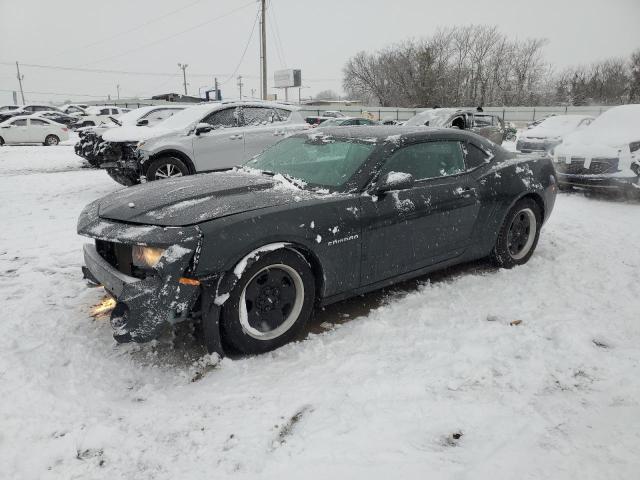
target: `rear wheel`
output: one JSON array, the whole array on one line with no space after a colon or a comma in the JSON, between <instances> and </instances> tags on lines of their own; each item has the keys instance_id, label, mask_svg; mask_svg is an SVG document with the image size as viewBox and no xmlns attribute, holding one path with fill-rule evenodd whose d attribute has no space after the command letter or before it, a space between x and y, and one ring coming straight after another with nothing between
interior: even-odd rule
<instances>
[{"instance_id":1,"label":"rear wheel","mask_svg":"<svg viewBox=\"0 0 640 480\"><path fill-rule=\"evenodd\" d=\"M60 140L56 135L49 135L45 138L44 145L47 146L55 146L59 144Z\"/></svg>"},{"instance_id":2,"label":"rear wheel","mask_svg":"<svg viewBox=\"0 0 640 480\"><path fill-rule=\"evenodd\" d=\"M147 170L146 177L148 181L160 180L170 178L180 177L190 174L189 169L183 161L175 157L165 156L166 157L161 157L153 161L149 166Z\"/></svg>"},{"instance_id":3,"label":"rear wheel","mask_svg":"<svg viewBox=\"0 0 640 480\"><path fill-rule=\"evenodd\" d=\"M268 254L258 260L244 272L224 305L222 312L222 331L224 340L240 351L247 354L258 354L281 347L296 337L304 327L311 314L315 297L315 281L310 267L300 255L290 250L283 249Z\"/></svg>"},{"instance_id":4,"label":"rear wheel","mask_svg":"<svg viewBox=\"0 0 640 480\"><path fill-rule=\"evenodd\" d=\"M502 268L509 268L526 263L532 255L537 245L542 223L542 213L540 208L534 200L527 198L517 202L507 215L500 230L492 255L493 261Z\"/></svg>"}]
</instances>

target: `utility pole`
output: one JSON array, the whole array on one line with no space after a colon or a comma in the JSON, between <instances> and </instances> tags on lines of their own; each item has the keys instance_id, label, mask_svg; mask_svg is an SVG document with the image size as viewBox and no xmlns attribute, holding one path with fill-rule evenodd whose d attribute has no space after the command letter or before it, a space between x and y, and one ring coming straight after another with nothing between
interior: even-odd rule
<instances>
[{"instance_id":1,"label":"utility pole","mask_svg":"<svg viewBox=\"0 0 640 480\"><path fill-rule=\"evenodd\" d=\"M24 80L24 75L21 75L19 68L19 64L17 60L16 62L17 74L17 78L19 82L20 91L23 105L25 104L25 100L22 82L23 78Z\"/></svg>"},{"instance_id":2,"label":"utility pole","mask_svg":"<svg viewBox=\"0 0 640 480\"><path fill-rule=\"evenodd\" d=\"M256 89L254 88L252 88L251 91L251 98L254 99L255 99L255 93Z\"/></svg>"},{"instance_id":3,"label":"utility pole","mask_svg":"<svg viewBox=\"0 0 640 480\"><path fill-rule=\"evenodd\" d=\"M261 75L262 79L261 85L262 95L262 99L265 100L267 99L267 61L266 38L266 0L261 0L261 8L262 6L261 15Z\"/></svg>"},{"instance_id":4,"label":"utility pole","mask_svg":"<svg viewBox=\"0 0 640 480\"><path fill-rule=\"evenodd\" d=\"M187 94L187 86L186 73L186 69L188 66L188 64L184 64L178 63L178 67L182 69L183 73L184 93L186 96Z\"/></svg>"},{"instance_id":5,"label":"utility pole","mask_svg":"<svg viewBox=\"0 0 640 480\"><path fill-rule=\"evenodd\" d=\"M242 79L242 75L238 75L237 80L237 84L239 88L239 97L241 101L242 99L242 88L244 84L243 85Z\"/></svg>"},{"instance_id":6,"label":"utility pole","mask_svg":"<svg viewBox=\"0 0 640 480\"><path fill-rule=\"evenodd\" d=\"M117 99L120 100L120 85L118 84L116 85L117 91Z\"/></svg>"},{"instance_id":7,"label":"utility pole","mask_svg":"<svg viewBox=\"0 0 640 480\"><path fill-rule=\"evenodd\" d=\"M221 100L221 97L219 93L218 86L218 81L217 77L214 77L214 82L215 96L215 100L217 101Z\"/></svg>"}]
</instances>

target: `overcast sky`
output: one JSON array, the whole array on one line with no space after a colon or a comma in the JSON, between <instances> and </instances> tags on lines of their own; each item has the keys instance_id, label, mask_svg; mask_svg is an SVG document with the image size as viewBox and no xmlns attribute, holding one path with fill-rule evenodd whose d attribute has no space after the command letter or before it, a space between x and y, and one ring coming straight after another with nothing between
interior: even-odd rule
<instances>
[{"instance_id":1,"label":"overcast sky","mask_svg":"<svg viewBox=\"0 0 640 480\"><path fill-rule=\"evenodd\" d=\"M0 104L11 103L11 90L18 90L14 61L26 64L151 73L155 75L84 72L23 66L25 92L52 92L48 94L25 93L27 101L95 99L89 96L115 96L118 83L121 97L144 96L161 93L183 91L179 62L187 64L188 93L198 95L199 88L212 85L214 74L223 82L223 94L228 98L238 96L236 74L244 75L243 95L259 88L259 28L256 24L252 39L248 43L258 8L258 2L247 0L0 0ZM303 77L303 98L328 88L341 92L341 70L347 58L361 50L373 51L401 40L431 35L438 27L475 23L498 26L502 32L513 38L543 37L550 41L545 48L545 58L558 68L573 64L587 63L611 56L627 56L640 45L640 0L459 0L453 1L398 0L271 0L267 21L269 81L271 86L274 69L301 68ZM297 91L289 94L297 98Z\"/></svg>"}]
</instances>

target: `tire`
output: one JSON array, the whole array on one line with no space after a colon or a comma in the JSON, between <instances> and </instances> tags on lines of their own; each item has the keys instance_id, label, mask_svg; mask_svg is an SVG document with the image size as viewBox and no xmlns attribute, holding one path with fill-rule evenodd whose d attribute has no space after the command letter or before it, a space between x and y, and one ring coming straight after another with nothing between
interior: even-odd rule
<instances>
[{"instance_id":1,"label":"tire","mask_svg":"<svg viewBox=\"0 0 640 480\"><path fill-rule=\"evenodd\" d=\"M45 139L44 144L46 146L55 146L59 144L60 140L56 135L48 135Z\"/></svg>"},{"instance_id":2,"label":"tire","mask_svg":"<svg viewBox=\"0 0 640 480\"><path fill-rule=\"evenodd\" d=\"M221 328L223 340L237 350L246 354L259 354L281 347L295 338L305 326L312 312L315 298L315 280L310 267L301 255L291 250L282 249L265 255L245 270L224 305L221 313Z\"/></svg>"},{"instance_id":3,"label":"tire","mask_svg":"<svg viewBox=\"0 0 640 480\"><path fill-rule=\"evenodd\" d=\"M189 169L183 161L175 157L167 156L163 156L151 162L146 172L146 177L148 181L160 180L168 178L174 178L189 175L190 173Z\"/></svg>"},{"instance_id":4,"label":"tire","mask_svg":"<svg viewBox=\"0 0 640 480\"><path fill-rule=\"evenodd\" d=\"M499 267L508 268L525 264L531 257L537 245L542 224L542 214L539 205L532 199L526 198L517 202L507 214L499 232L496 243L491 255L492 259Z\"/></svg>"},{"instance_id":5,"label":"tire","mask_svg":"<svg viewBox=\"0 0 640 480\"><path fill-rule=\"evenodd\" d=\"M106 169L107 173L112 179L121 184L125 186L130 186L135 185L140 183L139 176L137 176L132 173L130 174L124 173L112 168Z\"/></svg>"}]
</instances>

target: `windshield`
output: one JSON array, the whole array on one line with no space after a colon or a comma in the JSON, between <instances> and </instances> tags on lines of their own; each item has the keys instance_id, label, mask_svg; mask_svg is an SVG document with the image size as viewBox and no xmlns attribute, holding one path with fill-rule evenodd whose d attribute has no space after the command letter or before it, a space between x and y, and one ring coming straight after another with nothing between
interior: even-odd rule
<instances>
[{"instance_id":1,"label":"windshield","mask_svg":"<svg viewBox=\"0 0 640 480\"><path fill-rule=\"evenodd\" d=\"M359 143L355 140L335 139L331 137L310 135L303 137L293 137L283 140L246 163L245 167L251 168L274 174L279 174L299 180L311 186L340 191L364 162L375 147L373 143Z\"/></svg>"},{"instance_id":2,"label":"windshield","mask_svg":"<svg viewBox=\"0 0 640 480\"><path fill-rule=\"evenodd\" d=\"M432 109L434 110L429 110L419 113L407 121L404 125L411 126L416 126L425 125L433 127L439 127L446 126L446 122L451 116L453 112L451 109Z\"/></svg>"},{"instance_id":3,"label":"windshield","mask_svg":"<svg viewBox=\"0 0 640 480\"><path fill-rule=\"evenodd\" d=\"M135 125L138 119L140 118L152 109L142 108L140 109L136 109L128 112L120 116L118 120L123 125Z\"/></svg>"},{"instance_id":4,"label":"windshield","mask_svg":"<svg viewBox=\"0 0 640 480\"><path fill-rule=\"evenodd\" d=\"M202 108L200 105L195 107L191 107L177 112L165 120L157 124L156 127L170 129L180 129L185 128L201 120L208 114L215 109L215 106L207 106L207 108Z\"/></svg>"}]
</instances>

